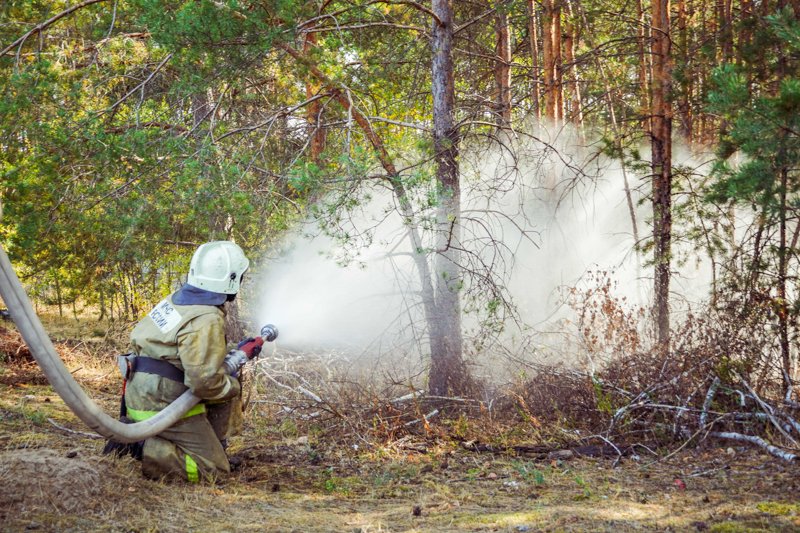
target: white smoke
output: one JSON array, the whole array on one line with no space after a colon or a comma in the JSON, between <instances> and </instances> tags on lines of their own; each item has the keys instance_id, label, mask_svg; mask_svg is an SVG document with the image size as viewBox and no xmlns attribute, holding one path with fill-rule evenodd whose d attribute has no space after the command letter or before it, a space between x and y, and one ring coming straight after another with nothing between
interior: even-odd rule
<instances>
[{"instance_id":1,"label":"white smoke","mask_svg":"<svg viewBox=\"0 0 800 533\"><path fill-rule=\"evenodd\" d=\"M557 320L566 316L561 288L579 285L589 272L600 271L617 281L618 293L633 304L645 305L649 302L652 271L634 249L633 227L620 162L601 157L582 138L561 130L551 141L509 139L513 149L462 149L462 205L464 213L464 243L473 249L483 246L480 256L503 283L517 307L522 324L543 332L559 328ZM419 339L424 326L418 297L419 283L405 230L389 193L376 189L352 222L354 236L368 227L375 230L344 267L335 260L344 253L335 240L321 234L312 222L287 237L282 253L261 265L259 323L272 322L280 329L279 345L297 350L341 350L368 357L409 354L412 366L424 359L425 348ZM676 276L676 287L694 301L704 298L708 283L707 266L698 253L683 251L695 255ZM649 235L649 204L642 201L648 180L627 172L640 239ZM506 252L498 258L491 255L498 243ZM476 322L465 316L465 328L476 328ZM691 162L688 153L677 164ZM508 331L520 333L515 326Z\"/></svg>"}]
</instances>

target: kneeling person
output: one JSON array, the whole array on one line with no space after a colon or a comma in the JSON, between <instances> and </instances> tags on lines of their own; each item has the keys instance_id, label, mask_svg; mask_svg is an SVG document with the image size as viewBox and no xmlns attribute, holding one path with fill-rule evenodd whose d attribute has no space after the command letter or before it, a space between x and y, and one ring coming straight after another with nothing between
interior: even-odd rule
<instances>
[{"instance_id":1,"label":"kneeling person","mask_svg":"<svg viewBox=\"0 0 800 533\"><path fill-rule=\"evenodd\" d=\"M224 304L235 299L249 262L238 245L228 241L215 241L200 246L193 255L186 284L161 302L135 327L131 334L132 351L136 356L134 372L126 387L125 398L127 416L135 422L148 419L166 407L188 389L202 400L177 423L157 436L145 440L141 452L143 473L150 478L177 477L193 482L230 472L230 466L223 444L229 435L233 405L240 406L240 382L226 373L223 366L227 351L224 330ZM260 345L250 342L241 348L250 358L258 353Z\"/></svg>"}]
</instances>

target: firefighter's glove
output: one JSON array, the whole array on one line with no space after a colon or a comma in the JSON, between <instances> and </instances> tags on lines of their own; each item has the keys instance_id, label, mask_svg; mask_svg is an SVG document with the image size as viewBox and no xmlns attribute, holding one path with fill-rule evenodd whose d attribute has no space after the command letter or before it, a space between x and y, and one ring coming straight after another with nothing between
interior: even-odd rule
<instances>
[{"instance_id":1,"label":"firefighter's glove","mask_svg":"<svg viewBox=\"0 0 800 533\"><path fill-rule=\"evenodd\" d=\"M234 378L238 377L239 372L241 368L248 360L247 356L240 350L231 350L226 356L223 362L223 366L224 372Z\"/></svg>"},{"instance_id":2,"label":"firefighter's glove","mask_svg":"<svg viewBox=\"0 0 800 533\"><path fill-rule=\"evenodd\" d=\"M242 341L237 345L237 349L241 351L246 355L249 360L257 356L261 352L264 341L262 337L257 338L249 338Z\"/></svg>"}]
</instances>

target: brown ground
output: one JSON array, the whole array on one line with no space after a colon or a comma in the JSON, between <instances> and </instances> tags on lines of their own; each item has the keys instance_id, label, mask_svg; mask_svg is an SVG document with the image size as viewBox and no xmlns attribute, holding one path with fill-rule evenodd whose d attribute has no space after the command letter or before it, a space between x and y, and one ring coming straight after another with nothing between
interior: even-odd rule
<instances>
[{"instance_id":1,"label":"brown ground","mask_svg":"<svg viewBox=\"0 0 800 533\"><path fill-rule=\"evenodd\" d=\"M244 461L236 473L215 485L166 484L142 479L138 463L127 458L116 460L101 455L103 441L60 429L56 425L78 432L86 430L47 385L41 385L37 370L8 358L0 362L0 531L333 531L356 532L420 531L783 531L800 529L800 466L787 464L747 448L693 449L656 462L651 454L626 459L616 466L611 459L542 460L467 451L452 442L415 440L410 437L381 446L331 446L318 437L275 432L251 415L243 436L234 439L231 450ZM113 381L104 362L88 365L69 362L71 370L108 412L114 412L116 401Z\"/></svg>"}]
</instances>

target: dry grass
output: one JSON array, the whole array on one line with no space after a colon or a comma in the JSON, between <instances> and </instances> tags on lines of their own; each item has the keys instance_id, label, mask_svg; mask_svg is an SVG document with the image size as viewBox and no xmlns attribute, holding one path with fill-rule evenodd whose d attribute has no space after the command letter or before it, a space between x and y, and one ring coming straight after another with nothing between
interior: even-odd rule
<instances>
[{"instance_id":1,"label":"dry grass","mask_svg":"<svg viewBox=\"0 0 800 533\"><path fill-rule=\"evenodd\" d=\"M336 403L313 405L284 391L254 389L243 435L233 438L231 452L243 458L243 466L233 475L215 485L164 484L143 479L132 459L114 460L99 454L104 442L59 430L48 419L78 431L86 430L47 385L36 383L38 370L6 352L0 376L12 376L20 365L28 369L19 379L0 379L0 495L0 529L8 531L300 531L605 531L662 530L777 531L799 528L798 468L745 448L715 449L692 448L668 458L628 457L614 467L611 459L572 458L568 460L518 453L478 453L465 449L463 442L474 439L506 446L553 443L560 427L531 415L533 408L519 398L511 405L519 417L502 420L482 415L479 407L452 409L426 423L404 425L427 412L429 405L393 406L372 389L350 385L337 389ZM119 382L108 359L114 350L67 339L57 346L80 382L109 413L115 410ZM69 489L82 501L78 507L58 495ZM0 334L3 347L13 346L12 333ZM282 408L291 403L292 413Z\"/></svg>"}]
</instances>

